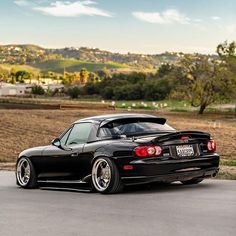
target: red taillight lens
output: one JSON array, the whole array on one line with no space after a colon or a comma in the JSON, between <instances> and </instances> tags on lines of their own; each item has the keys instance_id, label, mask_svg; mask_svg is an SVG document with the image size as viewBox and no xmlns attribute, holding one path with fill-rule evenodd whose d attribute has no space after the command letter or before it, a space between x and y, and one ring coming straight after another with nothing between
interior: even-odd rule
<instances>
[{"instance_id":1,"label":"red taillight lens","mask_svg":"<svg viewBox=\"0 0 236 236\"><path fill-rule=\"evenodd\" d=\"M189 136L182 136L181 139L183 141L188 141L189 140Z\"/></svg>"},{"instance_id":2,"label":"red taillight lens","mask_svg":"<svg viewBox=\"0 0 236 236\"><path fill-rule=\"evenodd\" d=\"M152 145L150 146L140 146L134 149L134 152L136 156L144 158L147 157L151 157L158 156L162 154L162 148L160 146L156 146Z\"/></svg>"},{"instance_id":3,"label":"red taillight lens","mask_svg":"<svg viewBox=\"0 0 236 236\"><path fill-rule=\"evenodd\" d=\"M208 151L213 152L217 151L216 150L216 144L214 140L209 140L207 144L207 147Z\"/></svg>"}]
</instances>

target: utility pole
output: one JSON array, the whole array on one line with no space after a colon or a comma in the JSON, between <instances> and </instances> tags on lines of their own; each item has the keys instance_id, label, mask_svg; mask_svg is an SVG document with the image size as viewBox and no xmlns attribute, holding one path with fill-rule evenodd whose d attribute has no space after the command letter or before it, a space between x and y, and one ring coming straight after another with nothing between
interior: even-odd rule
<instances>
[{"instance_id":1,"label":"utility pole","mask_svg":"<svg viewBox=\"0 0 236 236\"><path fill-rule=\"evenodd\" d=\"M65 79L66 70L65 65L64 68L63 75Z\"/></svg>"}]
</instances>

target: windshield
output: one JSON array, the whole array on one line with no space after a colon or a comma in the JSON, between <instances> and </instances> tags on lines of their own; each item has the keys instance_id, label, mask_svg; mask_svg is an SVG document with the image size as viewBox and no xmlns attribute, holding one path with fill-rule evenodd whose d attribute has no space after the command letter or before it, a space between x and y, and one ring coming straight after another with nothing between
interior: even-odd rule
<instances>
[{"instance_id":1,"label":"windshield","mask_svg":"<svg viewBox=\"0 0 236 236\"><path fill-rule=\"evenodd\" d=\"M113 122L99 129L98 137L109 137L123 135L130 136L141 135L158 133L163 132L172 132L176 130L170 126L166 124L161 124L150 122L137 122L125 123L127 124L117 122Z\"/></svg>"}]
</instances>

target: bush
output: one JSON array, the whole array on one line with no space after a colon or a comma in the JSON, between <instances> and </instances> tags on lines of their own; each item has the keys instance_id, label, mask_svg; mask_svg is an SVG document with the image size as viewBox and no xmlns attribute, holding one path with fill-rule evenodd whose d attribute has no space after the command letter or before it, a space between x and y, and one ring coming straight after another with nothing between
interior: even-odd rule
<instances>
[{"instance_id":1,"label":"bush","mask_svg":"<svg viewBox=\"0 0 236 236\"><path fill-rule=\"evenodd\" d=\"M140 84L128 84L130 85L126 85L119 87L115 87L113 91L114 91L114 99L121 100L135 100L142 99L142 88Z\"/></svg>"},{"instance_id":2,"label":"bush","mask_svg":"<svg viewBox=\"0 0 236 236\"><path fill-rule=\"evenodd\" d=\"M77 86L72 87L68 88L67 93L72 99L77 99L81 93L81 89Z\"/></svg>"},{"instance_id":3,"label":"bush","mask_svg":"<svg viewBox=\"0 0 236 236\"><path fill-rule=\"evenodd\" d=\"M111 78L104 78L101 82L97 83L88 83L82 90L84 94L91 95L95 94L97 95L101 95L103 99L129 100L138 100L142 99L151 100L162 100L169 97L171 91L177 86L179 82L176 78L175 74L172 73L172 68L167 67L170 71L167 75L163 75L163 78L157 75L147 75L143 73L139 73L135 72L130 74L113 74Z\"/></svg>"},{"instance_id":4,"label":"bush","mask_svg":"<svg viewBox=\"0 0 236 236\"><path fill-rule=\"evenodd\" d=\"M105 88L101 90L101 94L104 99L112 99L114 96L114 91L112 87L108 86L109 87L105 87Z\"/></svg>"},{"instance_id":5,"label":"bush","mask_svg":"<svg viewBox=\"0 0 236 236\"><path fill-rule=\"evenodd\" d=\"M83 90L85 94L90 95L99 94L99 88L97 84L92 83L88 83L84 86Z\"/></svg>"},{"instance_id":6,"label":"bush","mask_svg":"<svg viewBox=\"0 0 236 236\"><path fill-rule=\"evenodd\" d=\"M45 92L42 86L38 85L36 85L32 87L32 94L39 95L44 95L45 93Z\"/></svg>"}]
</instances>

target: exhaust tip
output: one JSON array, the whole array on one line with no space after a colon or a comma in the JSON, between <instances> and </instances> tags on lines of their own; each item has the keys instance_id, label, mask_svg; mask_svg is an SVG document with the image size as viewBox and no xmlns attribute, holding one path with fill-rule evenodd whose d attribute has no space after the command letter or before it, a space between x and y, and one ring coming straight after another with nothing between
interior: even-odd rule
<instances>
[{"instance_id":1,"label":"exhaust tip","mask_svg":"<svg viewBox=\"0 0 236 236\"><path fill-rule=\"evenodd\" d=\"M214 173L213 172L212 177L216 177L216 175L218 174Z\"/></svg>"}]
</instances>

